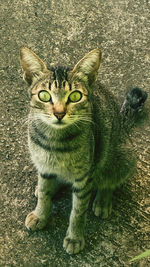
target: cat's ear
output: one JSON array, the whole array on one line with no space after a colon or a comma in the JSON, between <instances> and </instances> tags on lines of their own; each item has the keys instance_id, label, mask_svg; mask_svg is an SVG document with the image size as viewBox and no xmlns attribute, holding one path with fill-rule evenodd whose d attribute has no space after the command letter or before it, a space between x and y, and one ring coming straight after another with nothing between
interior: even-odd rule
<instances>
[{"instance_id":1,"label":"cat's ear","mask_svg":"<svg viewBox=\"0 0 150 267\"><path fill-rule=\"evenodd\" d=\"M45 64L33 51L26 47L24 47L20 49L20 57L21 63L23 70L24 74L23 77L26 82L30 85L35 81L43 74L47 72L48 72L48 70Z\"/></svg>"},{"instance_id":2,"label":"cat's ear","mask_svg":"<svg viewBox=\"0 0 150 267\"><path fill-rule=\"evenodd\" d=\"M84 81L88 81L89 85L92 85L95 81L97 77L97 72L99 68L101 59L101 50L97 48L93 50L87 54L76 64L74 68L71 72L72 78L74 79L78 78Z\"/></svg>"}]
</instances>

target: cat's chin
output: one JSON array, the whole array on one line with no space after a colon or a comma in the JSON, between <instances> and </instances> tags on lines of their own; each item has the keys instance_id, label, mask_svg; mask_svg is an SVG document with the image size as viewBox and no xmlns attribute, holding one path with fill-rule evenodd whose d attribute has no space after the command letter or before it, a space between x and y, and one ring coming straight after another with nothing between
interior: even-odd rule
<instances>
[{"instance_id":1,"label":"cat's chin","mask_svg":"<svg viewBox=\"0 0 150 267\"><path fill-rule=\"evenodd\" d=\"M51 126L56 129L60 129L64 128L68 126L68 123L66 123L62 121L61 122L57 121L59 122L52 123Z\"/></svg>"},{"instance_id":2,"label":"cat's chin","mask_svg":"<svg viewBox=\"0 0 150 267\"><path fill-rule=\"evenodd\" d=\"M47 125L48 125L52 128L57 129L62 129L68 127L70 124L62 120L63 121L57 121L59 120L55 121L45 121Z\"/></svg>"}]
</instances>

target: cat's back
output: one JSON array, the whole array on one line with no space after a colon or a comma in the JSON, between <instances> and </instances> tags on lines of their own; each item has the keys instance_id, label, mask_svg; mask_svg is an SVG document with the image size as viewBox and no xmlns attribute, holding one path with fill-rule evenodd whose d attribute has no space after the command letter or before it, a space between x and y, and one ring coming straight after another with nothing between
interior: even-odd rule
<instances>
[{"instance_id":1,"label":"cat's back","mask_svg":"<svg viewBox=\"0 0 150 267\"><path fill-rule=\"evenodd\" d=\"M121 128L122 120L120 112L120 110L117 99L110 91L111 90L106 89L103 85L99 84L95 89L93 96L92 103L93 101L93 112L94 116L93 117L96 127L97 131L100 131L102 135L109 136L110 132L112 137L120 131L120 135L124 133L122 132Z\"/></svg>"},{"instance_id":2,"label":"cat's back","mask_svg":"<svg viewBox=\"0 0 150 267\"><path fill-rule=\"evenodd\" d=\"M135 166L135 159L132 152L132 149L130 149L129 139L126 133L122 122L122 118L117 100L113 95L113 94L103 87L99 86L95 92L93 104L95 125L95 170L93 175L95 178L97 184L101 184L101 187L109 187L114 188L122 183L127 177L133 173Z\"/></svg>"}]
</instances>

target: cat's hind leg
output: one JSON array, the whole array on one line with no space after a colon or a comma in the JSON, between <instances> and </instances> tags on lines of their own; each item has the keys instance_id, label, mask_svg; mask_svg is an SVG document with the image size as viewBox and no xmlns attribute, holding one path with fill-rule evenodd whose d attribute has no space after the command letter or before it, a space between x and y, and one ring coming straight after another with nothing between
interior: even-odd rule
<instances>
[{"instance_id":1,"label":"cat's hind leg","mask_svg":"<svg viewBox=\"0 0 150 267\"><path fill-rule=\"evenodd\" d=\"M98 216L99 216L104 219L109 217L111 213L112 209L112 193L113 193L111 189L107 189L99 190L98 188L96 196L93 203L93 208L92 208L95 215Z\"/></svg>"}]
</instances>

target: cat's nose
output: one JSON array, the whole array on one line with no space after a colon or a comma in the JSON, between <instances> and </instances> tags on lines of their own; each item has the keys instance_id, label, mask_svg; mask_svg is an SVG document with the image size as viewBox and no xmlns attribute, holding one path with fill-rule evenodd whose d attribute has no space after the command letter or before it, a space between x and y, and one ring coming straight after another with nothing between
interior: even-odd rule
<instances>
[{"instance_id":1,"label":"cat's nose","mask_svg":"<svg viewBox=\"0 0 150 267\"><path fill-rule=\"evenodd\" d=\"M54 112L54 114L59 121L61 121L66 114L66 112Z\"/></svg>"}]
</instances>

